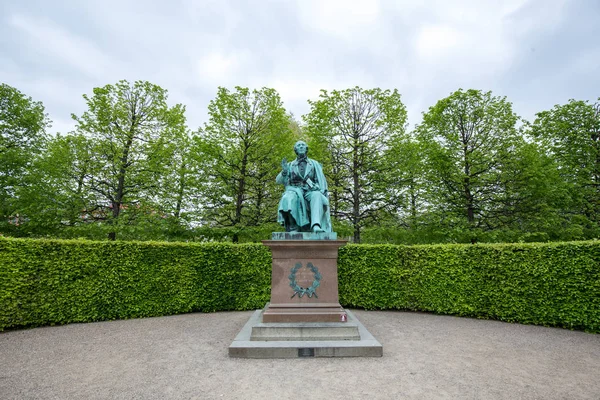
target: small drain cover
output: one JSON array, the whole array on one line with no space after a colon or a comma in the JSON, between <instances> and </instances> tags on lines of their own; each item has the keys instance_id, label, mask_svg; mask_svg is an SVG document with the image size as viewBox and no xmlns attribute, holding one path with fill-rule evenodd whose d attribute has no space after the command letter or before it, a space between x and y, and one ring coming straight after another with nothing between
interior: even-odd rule
<instances>
[{"instance_id":1,"label":"small drain cover","mask_svg":"<svg viewBox=\"0 0 600 400\"><path fill-rule=\"evenodd\" d=\"M314 348L298 348L298 357L314 357Z\"/></svg>"}]
</instances>

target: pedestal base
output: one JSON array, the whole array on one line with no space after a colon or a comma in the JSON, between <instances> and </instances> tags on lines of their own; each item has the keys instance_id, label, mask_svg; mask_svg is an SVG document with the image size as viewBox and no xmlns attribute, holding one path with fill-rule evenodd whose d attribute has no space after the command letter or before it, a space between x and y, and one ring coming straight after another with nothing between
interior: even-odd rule
<instances>
[{"instance_id":1,"label":"pedestal base","mask_svg":"<svg viewBox=\"0 0 600 400\"><path fill-rule=\"evenodd\" d=\"M269 305L263 314L263 322L279 322L283 323L290 322L345 322L347 319L347 315L343 308L338 304L332 304L332 306L323 305L306 307L292 307L284 305Z\"/></svg>"},{"instance_id":2,"label":"pedestal base","mask_svg":"<svg viewBox=\"0 0 600 400\"><path fill-rule=\"evenodd\" d=\"M345 322L347 315L339 304L338 293L337 260L339 247L345 245L347 241L339 240L270 240L262 242L272 250L272 279L270 304L262 317L264 322L284 323L295 322Z\"/></svg>"},{"instance_id":3,"label":"pedestal base","mask_svg":"<svg viewBox=\"0 0 600 400\"><path fill-rule=\"evenodd\" d=\"M280 358L329 357L381 357L383 353L383 347L367 330L350 311L344 310L348 318L347 322L293 323L264 323L263 318L263 310L256 310L229 347L229 356L236 358L253 358L257 359Z\"/></svg>"},{"instance_id":4,"label":"pedestal base","mask_svg":"<svg viewBox=\"0 0 600 400\"><path fill-rule=\"evenodd\" d=\"M239 333L229 348L229 357L250 358L342 357L381 357L383 351L382 346L351 313L340 306L338 297L337 257L339 248L347 241L322 239L318 240L309 234L298 234L298 238L281 237L288 240L271 240L262 242L272 251L272 273L271 302L262 310L257 310Z\"/></svg>"},{"instance_id":5,"label":"pedestal base","mask_svg":"<svg viewBox=\"0 0 600 400\"><path fill-rule=\"evenodd\" d=\"M261 314L262 321L252 325L250 341L318 341L341 340L360 340L359 325L358 321L347 321L348 314L342 309L344 316L344 321L320 322L301 322L279 323L271 323L265 317L270 305L267 305Z\"/></svg>"}]
</instances>

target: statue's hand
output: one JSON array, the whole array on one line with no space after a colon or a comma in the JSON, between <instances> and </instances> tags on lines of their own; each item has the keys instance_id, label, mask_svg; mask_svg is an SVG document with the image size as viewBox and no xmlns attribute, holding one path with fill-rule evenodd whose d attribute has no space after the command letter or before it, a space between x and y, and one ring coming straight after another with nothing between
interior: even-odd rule
<instances>
[{"instance_id":1,"label":"statue's hand","mask_svg":"<svg viewBox=\"0 0 600 400\"><path fill-rule=\"evenodd\" d=\"M283 174L284 176L288 174L288 169L289 171L287 159L284 157L281 163Z\"/></svg>"}]
</instances>

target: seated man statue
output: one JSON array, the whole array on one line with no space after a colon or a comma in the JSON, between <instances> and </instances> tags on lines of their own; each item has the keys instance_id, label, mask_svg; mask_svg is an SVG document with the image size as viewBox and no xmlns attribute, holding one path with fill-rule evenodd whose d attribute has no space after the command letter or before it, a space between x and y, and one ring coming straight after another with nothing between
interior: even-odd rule
<instances>
[{"instance_id":1,"label":"seated man statue","mask_svg":"<svg viewBox=\"0 0 600 400\"><path fill-rule=\"evenodd\" d=\"M332 232L330 216L327 184L320 163L307 157L308 145L303 141L299 141L294 145L294 150L297 156L296 160L289 162L284 158L282 162L282 170L275 179L277 183L285 185L285 191L279 203L278 212L278 222L285 226L286 232Z\"/></svg>"}]
</instances>

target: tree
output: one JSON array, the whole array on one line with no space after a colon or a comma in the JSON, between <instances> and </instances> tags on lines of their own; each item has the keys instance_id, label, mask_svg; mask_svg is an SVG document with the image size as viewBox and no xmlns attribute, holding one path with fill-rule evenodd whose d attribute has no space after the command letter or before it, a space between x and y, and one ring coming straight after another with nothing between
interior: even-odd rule
<instances>
[{"instance_id":1,"label":"tree","mask_svg":"<svg viewBox=\"0 0 600 400\"><path fill-rule=\"evenodd\" d=\"M556 105L553 109L538 113L534 122L531 126L531 134L540 141L547 151L557 162L562 180L568 184L571 201L567 211L568 214L582 216L590 222L597 235L600 222L600 98L597 103L591 104L586 101L571 100L565 105Z\"/></svg>"},{"instance_id":2,"label":"tree","mask_svg":"<svg viewBox=\"0 0 600 400\"><path fill-rule=\"evenodd\" d=\"M377 219L380 213L390 206L389 187L395 183L391 166L385 162L394 141L404 135L407 116L405 107L397 90L366 89L356 88L329 92L322 90L318 101L309 101L312 110L304 117L311 140L310 146L320 147L325 157L323 163L330 186L332 216L337 219L349 221L353 228L354 242L359 243L362 227Z\"/></svg>"},{"instance_id":3,"label":"tree","mask_svg":"<svg viewBox=\"0 0 600 400\"><path fill-rule=\"evenodd\" d=\"M396 184L390 185L388 190L391 198L396 200L390 204L392 205L394 214L401 226L412 230L416 229L420 218L425 211L429 202L427 196L428 190L425 178L425 165L424 161L425 157L424 152L419 142L412 137L406 137L394 142L386 162L391 168Z\"/></svg>"},{"instance_id":4,"label":"tree","mask_svg":"<svg viewBox=\"0 0 600 400\"><path fill-rule=\"evenodd\" d=\"M501 216L506 216L501 196L507 196L502 191L512 154L524 143L516 127L519 118L512 110L512 105L504 98L493 96L491 92L461 89L453 93L448 97L439 101L423 115L423 122L416 129L418 139L426 150L430 185L435 191L438 197L436 201L440 217L449 223L460 224L465 221L468 228L492 229L499 225Z\"/></svg>"},{"instance_id":5,"label":"tree","mask_svg":"<svg viewBox=\"0 0 600 400\"><path fill-rule=\"evenodd\" d=\"M282 157L291 153L296 138L290 129L290 118L286 113L279 95L274 89L266 88L251 91L247 88L236 87L234 92L220 86L216 98L209 103L209 121L199 133L197 157L201 160L203 175L205 179L203 194L205 200L204 209L204 221L210 225L235 227L256 226L266 222L275 222L277 204L281 191L275 185L275 180Z\"/></svg>"},{"instance_id":6,"label":"tree","mask_svg":"<svg viewBox=\"0 0 600 400\"><path fill-rule=\"evenodd\" d=\"M71 228L76 227L84 222L82 216L86 210L92 209L92 205L97 203L97 199L87 189L85 182L86 176L90 173L92 141L82 135L59 135L49 139L44 152L34 159L24 187L20 195L22 199L21 206L21 212L28 217L28 223L22 228L28 235L40 235L63 236L65 228Z\"/></svg>"},{"instance_id":7,"label":"tree","mask_svg":"<svg viewBox=\"0 0 600 400\"><path fill-rule=\"evenodd\" d=\"M92 141L88 169L82 182L96 201L84 212L90 218L108 223L110 227L108 238L115 241L117 228L124 213L132 221L142 213L163 212L155 209L159 203L158 199L161 177L168 173L177 139L185 134L184 106L178 104L170 108L167 104L167 91L159 86L141 80L131 84L126 81L121 81L116 84L93 89L93 96L84 95L88 109L82 116L72 116L77 123L77 132Z\"/></svg>"},{"instance_id":8,"label":"tree","mask_svg":"<svg viewBox=\"0 0 600 400\"><path fill-rule=\"evenodd\" d=\"M33 159L42 149L46 138L45 131L50 126L50 122L44 110L42 103L33 100L22 93L17 89L5 84L0 84L0 216L1 220L0 225L5 227L10 218L15 219L14 223L18 223L19 218L16 214L19 207L18 202L18 191L23 186L25 177Z\"/></svg>"},{"instance_id":9,"label":"tree","mask_svg":"<svg viewBox=\"0 0 600 400\"><path fill-rule=\"evenodd\" d=\"M555 161L552 157L545 153L544 148L534 141L521 141L512 149L511 157L507 159L502 172L497 198L501 207L496 214L497 220L502 228L511 230L518 234L519 238L511 240L523 240L531 237L539 240L560 239L571 240L575 238L565 234L570 230L561 214L568 200L568 188L560 177L559 170Z\"/></svg>"},{"instance_id":10,"label":"tree","mask_svg":"<svg viewBox=\"0 0 600 400\"><path fill-rule=\"evenodd\" d=\"M184 135L176 138L171 159L171 166L161 178L159 183L161 190L159 198L160 207L168 216L167 220L169 233L169 237L177 238L188 233L191 226L197 225L201 220L201 213L203 201L201 194L205 181L202 170L202 160L199 156L198 139L195 133L188 132Z\"/></svg>"}]
</instances>

